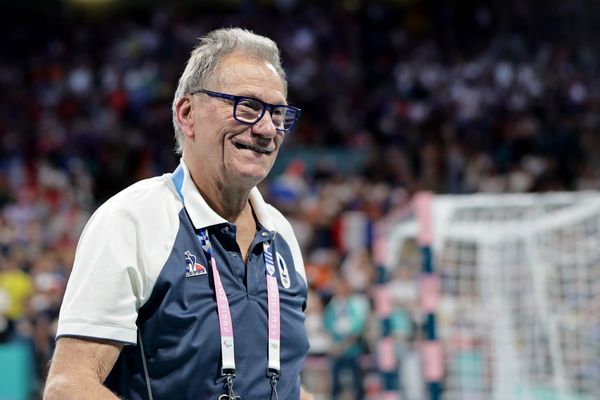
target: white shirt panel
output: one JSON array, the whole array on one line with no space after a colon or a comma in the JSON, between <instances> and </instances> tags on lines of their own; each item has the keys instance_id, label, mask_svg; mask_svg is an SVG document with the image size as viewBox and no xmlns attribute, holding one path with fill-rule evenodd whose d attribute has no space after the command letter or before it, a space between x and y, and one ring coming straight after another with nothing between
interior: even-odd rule
<instances>
[{"instance_id":1,"label":"white shirt panel","mask_svg":"<svg viewBox=\"0 0 600 400\"><path fill-rule=\"evenodd\" d=\"M68 284L60 314L57 336L68 335L104 338L135 344L137 339L136 326L137 312L149 297L157 277L169 256L179 228L178 214L182 206L167 175L138 182L110 199L96 211L88 223L78 243L73 269Z\"/></svg>"},{"instance_id":2,"label":"white shirt panel","mask_svg":"<svg viewBox=\"0 0 600 400\"><path fill-rule=\"evenodd\" d=\"M265 202L258 189L254 186L249 195L249 199L258 220L266 229L275 231L283 237L287 243L293 256L294 265L296 270L303 278L306 284L306 277L305 270L300 248L292 227L288 220L275 208L271 205Z\"/></svg>"},{"instance_id":3,"label":"white shirt panel","mask_svg":"<svg viewBox=\"0 0 600 400\"><path fill-rule=\"evenodd\" d=\"M301 275L305 282L307 282L304 264L299 244L290 223L279 211L269 204L265 203L274 225L274 229L285 239L289 246L293 258L296 271Z\"/></svg>"}]
</instances>

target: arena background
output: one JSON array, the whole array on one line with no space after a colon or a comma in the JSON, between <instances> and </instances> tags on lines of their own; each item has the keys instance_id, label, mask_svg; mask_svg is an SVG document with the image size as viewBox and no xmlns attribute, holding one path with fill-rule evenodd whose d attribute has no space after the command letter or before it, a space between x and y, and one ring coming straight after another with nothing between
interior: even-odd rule
<instances>
[{"instance_id":1,"label":"arena background","mask_svg":"<svg viewBox=\"0 0 600 400\"><path fill-rule=\"evenodd\" d=\"M280 45L289 84L289 101L302 109L302 121L286 141L272 174L262 186L263 194L289 217L301 243L311 290L306 319L312 345L303 382L321 399L330 399L331 361L345 353L344 366L359 365L340 371L344 399L352 398L358 383L369 399L509 399L493 389L494 378L472 371L459 391L442 363L438 350L423 353L422 342L434 338L436 310L424 310L420 290L428 253L405 250L401 258L386 252L381 232L391 232L412 216L415 193L471 195L492 192L492 204L503 204L503 193L596 191L600 182L600 86L598 40L600 13L593 0L512 0L268 1L20 0L0 3L0 400L38 399L53 347L57 316L80 230L99 204L134 181L174 170L176 166L170 107L176 82L197 36L221 26L242 26L273 38ZM556 379L577 391L528 391L522 399L597 399L600 370L597 323L579 347L578 373ZM598 300L597 263L588 261L581 276L591 293L585 301ZM331 299L348 292L356 311L349 323L341 318ZM495 361L484 357L470 360L467 369L478 370ZM442 353L466 344L442 341ZM477 307L479 299L472 297L468 306ZM394 311L380 309L389 300ZM435 297L449 287L443 282ZM390 348L394 356L380 357ZM391 291L390 300L380 298Z\"/></svg>"}]
</instances>

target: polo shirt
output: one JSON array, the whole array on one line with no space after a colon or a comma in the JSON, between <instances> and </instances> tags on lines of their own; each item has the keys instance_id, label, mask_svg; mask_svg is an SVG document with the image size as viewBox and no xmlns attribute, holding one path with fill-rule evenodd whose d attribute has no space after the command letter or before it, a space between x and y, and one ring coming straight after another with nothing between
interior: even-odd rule
<instances>
[{"instance_id":1,"label":"polo shirt","mask_svg":"<svg viewBox=\"0 0 600 400\"><path fill-rule=\"evenodd\" d=\"M196 234L202 229L207 229L222 283L228 298L234 331L236 371L234 390L244 399L268 399L271 393L270 381L267 376L268 345L266 268L263 253L263 242L269 240L275 261L275 275L279 284L281 333L281 374L277 388L280 399L299 399L300 373L309 345L304 325L307 287L301 252L291 226L281 213L264 201L257 188L251 190L249 199L257 220L257 231L245 263L236 242L236 226L215 213L201 196L183 160L175 172L138 182L112 197L95 212L86 226L78 244L73 268L62 304L56 337L69 336L108 339L126 344L105 384L124 399L149 399L149 389L154 399L216 399L224 393L221 372L221 352L219 323L212 270ZM149 380L145 377L144 362L147 368Z\"/></svg>"}]
</instances>

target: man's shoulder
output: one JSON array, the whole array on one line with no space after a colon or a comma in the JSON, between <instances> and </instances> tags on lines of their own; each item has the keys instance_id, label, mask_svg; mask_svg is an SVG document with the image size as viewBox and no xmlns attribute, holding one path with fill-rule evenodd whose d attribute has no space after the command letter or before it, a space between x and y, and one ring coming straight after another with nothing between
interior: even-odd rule
<instances>
[{"instance_id":1,"label":"man's shoulder","mask_svg":"<svg viewBox=\"0 0 600 400\"><path fill-rule=\"evenodd\" d=\"M275 226L275 231L282 233L289 233L293 232L292 227L288 219L284 216L282 212L272 205L268 203L265 203L265 207L272 221Z\"/></svg>"},{"instance_id":2,"label":"man's shoulder","mask_svg":"<svg viewBox=\"0 0 600 400\"><path fill-rule=\"evenodd\" d=\"M168 173L163 175L141 180L129 186L117 193L107 200L105 204L116 207L139 209L141 205L154 205L161 202L177 200L177 195L173 188L170 178Z\"/></svg>"},{"instance_id":3,"label":"man's shoulder","mask_svg":"<svg viewBox=\"0 0 600 400\"><path fill-rule=\"evenodd\" d=\"M164 174L162 175L149 178L138 181L115 194L111 199L115 199L121 201L129 199L138 199L151 198L155 195L168 194L176 194L173 190L171 181L169 178L170 174Z\"/></svg>"},{"instance_id":4,"label":"man's shoulder","mask_svg":"<svg viewBox=\"0 0 600 400\"><path fill-rule=\"evenodd\" d=\"M265 203L265 209L269 214L276 231L289 246L294 262L295 270L301 275L306 283L306 276L304 268L304 264L301 252L296 235L291 224L285 216L276 208L270 204Z\"/></svg>"},{"instance_id":5,"label":"man's shoulder","mask_svg":"<svg viewBox=\"0 0 600 400\"><path fill-rule=\"evenodd\" d=\"M95 214L100 215L108 215L145 220L151 220L164 213L181 208L177 195L173 188L168 174L154 177L139 181L124 189L112 196L99 207Z\"/></svg>"},{"instance_id":6,"label":"man's shoulder","mask_svg":"<svg viewBox=\"0 0 600 400\"><path fill-rule=\"evenodd\" d=\"M287 220L283 214L276 207L269 203L265 202L264 204L266 209L271 217L277 220L276 222L280 222L282 221L287 222Z\"/></svg>"}]
</instances>

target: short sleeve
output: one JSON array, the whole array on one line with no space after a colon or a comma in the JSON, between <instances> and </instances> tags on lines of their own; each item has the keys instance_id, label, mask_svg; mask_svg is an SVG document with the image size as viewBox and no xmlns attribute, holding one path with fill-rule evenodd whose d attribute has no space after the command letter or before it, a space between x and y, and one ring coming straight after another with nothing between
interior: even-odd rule
<instances>
[{"instance_id":1,"label":"short sleeve","mask_svg":"<svg viewBox=\"0 0 600 400\"><path fill-rule=\"evenodd\" d=\"M140 301L140 290L143 280L138 252L138 225L134 215L119 207L116 201L109 201L96 211L86 226L78 243L72 272L69 279L59 317L57 336L75 336L107 339L135 345L137 336L136 319Z\"/></svg>"}]
</instances>

